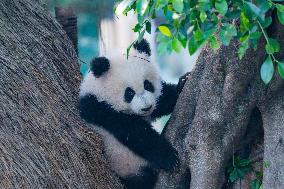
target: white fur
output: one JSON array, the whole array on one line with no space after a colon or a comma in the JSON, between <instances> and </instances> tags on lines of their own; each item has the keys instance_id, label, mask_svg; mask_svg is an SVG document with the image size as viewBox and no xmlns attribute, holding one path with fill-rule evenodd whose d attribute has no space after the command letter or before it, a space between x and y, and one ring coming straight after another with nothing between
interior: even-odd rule
<instances>
[{"instance_id":1,"label":"white fur","mask_svg":"<svg viewBox=\"0 0 284 189\"><path fill-rule=\"evenodd\" d=\"M100 127L93 125L92 125L99 134L103 137L104 143L104 149L107 156L112 169L115 173L122 177L128 177L138 175L142 167L147 166L147 161L142 158L138 156L135 154L125 146L118 141L114 136L104 129Z\"/></svg>"},{"instance_id":2,"label":"white fur","mask_svg":"<svg viewBox=\"0 0 284 189\"><path fill-rule=\"evenodd\" d=\"M81 85L80 94L82 96L89 94L93 94L97 97L99 101L105 101L112 106L115 110L131 114L136 114L140 115L147 116L155 109L156 102L161 93L161 81L158 70L157 65L151 62L148 62L150 58L144 53L141 54L132 49L132 51L128 59L127 59L125 54L123 54L123 51L118 52L114 52L104 55L110 62L110 69L100 77L98 78L95 77L92 72L87 73L85 78ZM125 89L130 86L136 93L133 99L130 103L125 102L124 97ZM144 81L147 79L153 84L155 91L154 93L144 90ZM141 109L149 107L152 106L151 110L145 113Z\"/></svg>"}]
</instances>

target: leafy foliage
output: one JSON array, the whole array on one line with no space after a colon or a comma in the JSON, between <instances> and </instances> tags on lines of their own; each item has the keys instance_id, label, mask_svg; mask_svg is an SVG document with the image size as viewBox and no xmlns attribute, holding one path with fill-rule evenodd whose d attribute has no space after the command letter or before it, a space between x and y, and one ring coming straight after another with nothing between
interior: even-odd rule
<instances>
[{"instance_id":1,"label":"leafy foliage","mask_svg":"<svg viewBox=\"0 0 284 189\"><path fill-rule=\"evenodd\" d=\"M248 172L253 172L255 176L256 180L255 178L250 184L250 188L253 189L262 189L262 173L254 170L252 166L252 162L248 159L244 159L238 156L234 156L233 160L233 164L229 166L227 170L229 174L229 180L231 183L235 182L244 178L246 174L250 173Z\"/></svg>"},{"instance_id":2,"label":"leafy foliage","mask_svg":"<svg viewBox=\"0 0 284 189\"><path fill-rule=\"evenodd\" d=\"M151 33L150 27L151 21L159 15L164 18L165 22L158 27L158 53L171 52L180 52L181 48L187 48L190 54L194 54L198 48L207 43L214 49L218 49L221 44L228 45L233 38L239 40L241 44L238 51L239 59L243 58L248 48L253 47L256 51L258 41L263 35L266 40L266 45L265 49L268 57L263 64L261 72L261 77L265 84L269 83L275 71L271 72L272 67L277 63L278 73L283 79L284 73L283 64L276 59L274 54L280 51L280 45L278 41L272 38L267 35L266 28L272 24L272 18L268 13L269 11L276 10L278 19L284 26L284 5L281 4L284 0L257 0L253 1L245 0L156 0L124 0L119 3L115 9L116 13L122 13L126 15L129 11L133 10L137 14L138 22L133 30L139 34L138 40L141 40L146 32Z\"/></svg>"},{"instance_id":3,"label":"leafy foliage","mask_svg":"<svg viewBox=\"0 0 284 189\"><path fill-rule=\"evenodd\" d=\"M253 170L252 168L251 161L248 159L242 159L238 156L236 157L235 157L233 161L233 165L231 165L228 169L229 176L229 180L230 182L234 182L240 179L243 179L245 175Z\"/></svg>"}]
</instances>

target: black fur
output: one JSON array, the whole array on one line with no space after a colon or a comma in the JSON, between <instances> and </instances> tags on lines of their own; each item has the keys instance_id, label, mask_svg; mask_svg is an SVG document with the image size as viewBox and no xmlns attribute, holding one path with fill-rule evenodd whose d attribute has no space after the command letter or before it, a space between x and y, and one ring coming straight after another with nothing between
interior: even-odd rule
<instances>
[{"instance_id":1,"label":"black fur","mask_svg":"<svg viewBox=\"0 0 284 189\"><path fill-rule=\"evenodd\" d=\"M157 178L157 174L158 172L154 170L149 167L145 167L141 170L140 175L127 178L120 178L123 185L124 185L125 189L153 189L155 185Z\"/></svg>"},{"instance_id":2,"label":"black fur","mask_svg":"<svg viewBox=\"0 0 284 189\"><path fill-rule=\"evenodd\" d=\"M109 70L110 66L109 60L105 57L97 57L93 59L90 65L90 68L91 70L97 78L104 74L105 72Z\"/></svg>"},{"instance_id":3,"label":"black fur","mask_svg":"<svg viewBox=\"0 0 284 189\"><path fill-rule=\"evenodd\" d=\"M150 92L154 93L155 89L153 85L149 80L145 80L144 83L144 89Z\"/></svg>"},{"instance_id":4,"label":"black fur","mask_svg":"<svg viewBox=\"0 0 284 189\"><path fill-rule=\"evenodd\" d=\"M142 38L141 42L138 42L134 43L133 47L140 53L145 53L149 56L151 56L151 51L150 46L147 40L143 39Z\"/></svg>"},{"instance_id":5,"label":"black fur","mask_svg":"<svg viewBox=\"0 0 284 189\"><path fill-rule=\"evenodd\" d=\"M125 102L130 103L133 99L136 93L135 92L132 88L128 87L127 87L125 91L124 98Z\"/></svg>"},{"instance_id":6,"label":"black fur","mask_svg":"<svg viewBox=\"0 0 284 189\"><path fill-rule=\"evenodd\" d=\"M153 112L151 116L153 119L161 117L165 115L169 115L173 110L177 100L178 96L178 92L177 85L169 84L162 82L162 93L158 100L156 109Z\"/></svg>"},{"instance_id":7,"label":"black fur","mask_svg":"<svg viewBox=\"0 0 284 189\"><path fill-rule=\"evenodd\" d=\"M120 142L126 146L135 153L145 159L156 169L173 170L173 168L179 165L179 161L176 150L170 144L164 137L160 135L153 129L151 124L146 121L139 116L134 115L130 115L118 112L112 109L110 105L105 102L99 102L95 96L91 95L87 95L80 99L80 116L84 119L89 123L98 125L102 127L115 136Z\"/></svg>"}]
</instances>

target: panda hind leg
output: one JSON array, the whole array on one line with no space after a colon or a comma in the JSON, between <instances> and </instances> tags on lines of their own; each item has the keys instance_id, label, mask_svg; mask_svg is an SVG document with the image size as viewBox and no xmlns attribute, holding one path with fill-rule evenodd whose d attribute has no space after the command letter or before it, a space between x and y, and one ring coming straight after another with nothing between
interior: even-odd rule
<instances>
[{"instance_id":1,"label":"panda hind leg","mask_svg":"<svg viewBox=\"0 0 284 189\"><path fill-rule=\"evenodd\" d=\"M140 172L139 175L126 178L120 178L121 181L124 186L124 189L153 189L157 180L157 171L156 171L149 167L143 167Z\"/></svg>"}]
</instances>

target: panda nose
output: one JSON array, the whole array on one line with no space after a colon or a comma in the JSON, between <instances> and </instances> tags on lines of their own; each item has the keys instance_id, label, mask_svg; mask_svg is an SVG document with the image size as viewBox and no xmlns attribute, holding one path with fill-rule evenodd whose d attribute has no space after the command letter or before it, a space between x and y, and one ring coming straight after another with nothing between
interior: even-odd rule
<instances>
[{"instance_id":1,"label":"panda nose","mask_svg":"<svg viewBox=\"0 0 284 189\"><path fill-rule=\"evenodd\" d=\"M146 108L141 109L141 110L147 112L145 111L149 111L152 107L152 105Z\"/></svg>"}]
</instances>

